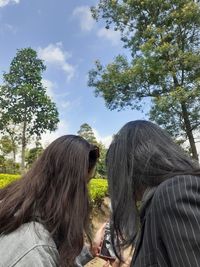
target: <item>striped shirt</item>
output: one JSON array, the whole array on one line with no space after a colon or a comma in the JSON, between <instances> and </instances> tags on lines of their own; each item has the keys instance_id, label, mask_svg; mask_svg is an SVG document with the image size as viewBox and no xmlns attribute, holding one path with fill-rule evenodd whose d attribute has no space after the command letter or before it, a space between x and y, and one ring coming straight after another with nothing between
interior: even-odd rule
<instances>
[{"instance_id":1,"label":"striped shirt","mask_svg":"<svg viewBox=\"0 0 200 267\"><path fill-rule=\"evenodd\" d=\"M131 266L136 267L199 267L200 265L200 177L188 175L180 175L167 180L159 185L156 189L154 187L148 194L147 198L143 204L143 207L141 215L141 230L137 242Z\"/></svg>"}]
</instances>

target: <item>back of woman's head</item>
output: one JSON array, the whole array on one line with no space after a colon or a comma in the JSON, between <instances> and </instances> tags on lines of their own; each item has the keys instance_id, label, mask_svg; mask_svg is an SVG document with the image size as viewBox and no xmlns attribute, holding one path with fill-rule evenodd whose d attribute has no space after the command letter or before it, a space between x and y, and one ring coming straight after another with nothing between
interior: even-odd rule
<instances>
[{"instance_id":1,"label":"back of woman's head","mask_svg":"<svg viewBox=\"0 0 200 267\"><path fill-rule=\"evenodd\" d=\"M118 233L125 236L124 244L128 239L128 243L132 243L135 237L137 214L135 203L136 203L136 196L140 195L143 188L150 186L155 186L159 184L164 180L179 174L195 174L200 175L200 171L198 163L191 159L169 136L166 132L156 125L147 121L138 120L129 122L116 134L107 154L107 164L109 185L113 209L114 222Z\"/></svg>"},{"instance_id":2,"label":"back of woman's head","mask_svg":"<svg viewBox=\"0 0 200 267\"><path fill-rule=\"evenodd\" d=\"M49 230L57 245L60 256L60 266L72 266L75 258L81 251L83 244L83 234L88 231L89 202L88 197L87 186L89 174L94 167L98 157L98 148L90 144L81 137L72 135L66 135L57 139L48 146L29 171L18 181L10 185L0 192L0 197L3 203L0 207L0 232L8 233L14 230L24 223L31 221L39 221Z\"/></svg>"}]
</instances>

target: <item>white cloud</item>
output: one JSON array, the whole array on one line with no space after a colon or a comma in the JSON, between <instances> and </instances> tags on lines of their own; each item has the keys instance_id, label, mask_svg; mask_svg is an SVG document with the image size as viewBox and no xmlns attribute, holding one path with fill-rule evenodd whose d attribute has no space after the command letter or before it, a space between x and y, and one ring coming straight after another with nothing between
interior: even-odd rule
<instances>
[{"instance_id":1,"label":"white cloud","mask_svg":"<svg viewBox=\"0 0 200 267\"><path fill-rule=\"evenodd\" d=\"M92 129L96 138L98 142L102 142L106 147L107 148L108 148L112 141L112 135L105 136L101 136L97 130L93 128Z\"/></svg>"},{"instance_id":2,"label":"white cloud","mask_svg":"<svg viewBox=\"0 0 200 267\"><path fill-rule=\"evenodd\" d=\"M0 32L1 34L4 33L6 34L10 32L11 33L16 34L18 29L16 29L18 28L10 24L4 23L6 24L1 24L0 27Z\"/></svg>"},{"instance_id":3,"label":"white cloud","mask_svg":"<svg viewBox=\"0 0 200 267\"><path fill-rule=\"evenodd\" d=\"M64 109L68 109L71 105L70 101L62 101L61 103L61 107Z\"/></svg>"},{"instance_id":4,"label":"white cloud","mask_svg":"<svg viewBox=\"0 0 200 267\"><path fill-rule=\"evenodd\" d=\"M111 42L112 46L113 44L114 46L119 44L120 42L120 33L119 31L115 31L112 29L110 29L102 28L98 30L97 35L99 38L103 38L106 39Z\"/></svg>"},{"instance_id":5,"label":"white cloud","mask_svg":"<svg viewBox=\"0 0 200 267\"><path fill-rule=\"evenodd\" d=\"M64 120L60 120L60 122L58 124L58 129L54 132L50 133L50 132L43 134L41 138L41 144L44 146L42 147L46 147L52 142L59 137L63 135L64 135L68 134L69 130L68 124Z\"/></svg>"},{"instance_id":6,"label":"white cloud","mask_svg":"<svg viewBox=\"0 0 200 267\"><path fill-rule=\"evenodd\" d=\"M56 86L53 82L47 79L42 79L42 83L44 87L45 87L47 91L47 95L52 99L53 99L55 95L54 94L53 90Z\"/></svg>"},{"instance_id":7,"label":"white cloud","mask_svg":"<svg viewBox=\"0 0 200 267\"><path fill-rule=\"evenodd\" d=\"M64 94L60 103L60 105L62 108L62 109L66 110L67 108L68 112L70 110L74 110L80 107L81 105L81 97L76 97L75 99L71 100L64 100L64 96L65 98Z\"/></svg>"},{"instance_id":8,"label":"white cloud","mask_svg":"<svg viewBox=\"0 0 200 267\"><path fill-rule=\"evenodd\" d=\"M73 17L74 16L78 18L80 22L80 26L83 32L84 31L90 31L94 28L95 24L95 20L92 17L91 11L89 6L78 6L78 7L74 9L73 13Z\"/></svg>"},{"instance_id":9,"label":"white cloud","mask_svg":"<svg viewBox=\"0 0 200 267\"><path fill-rule=\"evenodd\" d=\"M9 24L5 24L4 26L6 27L4 28L10 31L15 33L16 31L16 29L13 25Z\"/></svg>"},{"instance_id":10,"label":"white cloud","mask_svg":"<svg viewBox=\"0 0 200 267\"><path fill-rule=\"evenodd\" d=\"M12 3L17 4L19 4L20 0L0 0L0 8Z\"/></svg>"},{"instance_id":11,"label":"white cloud","mask_svg":"<svg viewBox=\"0 0 200 267\"><path fill-rule=\"evenodd\" d=\"M47 47L43 48L39 47L38 50L38 56L42 59L48 64L51 64L56 66L60 68L66 73L68 82L69 81L74 77L75 73L75 67L67 62L67 61L71 55L66 51L64 51L62 43L58 42L60 43L53 44L49 44Z\"/></svg>"}]
</instances>

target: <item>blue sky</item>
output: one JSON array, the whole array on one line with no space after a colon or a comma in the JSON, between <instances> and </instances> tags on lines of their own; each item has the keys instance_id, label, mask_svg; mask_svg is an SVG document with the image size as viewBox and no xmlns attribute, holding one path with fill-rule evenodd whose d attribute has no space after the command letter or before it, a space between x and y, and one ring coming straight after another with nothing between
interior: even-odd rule
<instances>
[{"instance_id":1,"label":"blue sky","mask_svg":"<svg viewBox=\"0 0 200 267\"><path fill-rule=\"evenodd\" d=\"M119 34L120 33L105 29L103 21L97 23L91 17L89 7L97 2L93 0L5 0L0 0L0 81L4 71L8 71L9 65L17 50L26 47L31 47L37 51L40 58L44 59L47 69L43 76L43 82L47 89L48 93L56 103L60 114L60 121L57 132L50 134L48 133L43 136L43 143L47 143L59 136L65 134L76 134L79 129L81 124L87 122L93 129L98 139L103 141L108 146L112 135L118 131L122 125L131 120L145 118L145 113L131 110L127 110L119 112L115 111L111 111L106 108L103 99L94 97L94 89L87 87L88 71L93 67L96 59L100 59L103 64L111 62L116 55L127 53L122 47Z\"/></svg>"}]
</instances>

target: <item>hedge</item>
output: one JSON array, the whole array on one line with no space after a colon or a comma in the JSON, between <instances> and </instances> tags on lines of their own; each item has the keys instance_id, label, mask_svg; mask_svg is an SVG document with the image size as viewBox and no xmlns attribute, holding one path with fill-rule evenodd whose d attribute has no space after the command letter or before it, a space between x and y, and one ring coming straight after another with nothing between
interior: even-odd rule
<instances>
[{"instance_id":1,"label":"hedge","mask_svg":"<svg viewBox=\"0 0 200 267\"><path fill-rule=\"evenodd\" d=\"M90 180L89 186L90 198L93 206L100 207L102 203L104 198L108 193L108 184L106 179L100 179L102 178L96 179L97 178Z\"/></svg>"},{"instance_id":2,"label":"hedge","mask_svg":"<svg viewBox=\"0 0 200 267\"><path fill-rule=\"evenodd\" d=\"M91 180L89 184L89 190L91 201L93 206L100 207L101 203L102 203L103 199L107 194L108 190L108 184L106 179L99 178L97 179L95 178ZM2 188L9 184L10 183L20 178L20 175L4 174L0 174L0 188Z\"/></svg>"},{"instance_id":3,"label":"hedge","mask_svg":"<svg viewBox=\"0 0 200 267\"><path fill-rule=\"evenodd\" d=\"M20 178L20 175L6 174L0 174L0 188L2 188L9 184L10 183Z\"/></svg>"}]
</instances>

